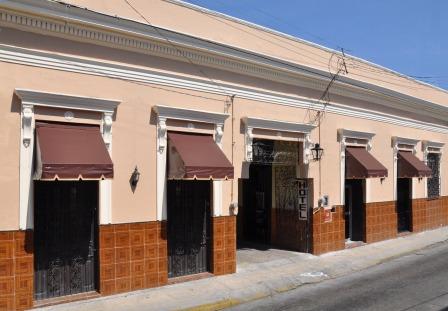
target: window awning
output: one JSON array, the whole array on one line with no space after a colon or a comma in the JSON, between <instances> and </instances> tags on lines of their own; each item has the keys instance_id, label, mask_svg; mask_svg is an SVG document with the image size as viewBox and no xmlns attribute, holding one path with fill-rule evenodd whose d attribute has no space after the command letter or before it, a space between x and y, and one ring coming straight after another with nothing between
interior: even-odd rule
<instances>
[{"instance_id":1,"label":"window awning","mask_svg":"<svg viewBox=\"0 0 448 311\"><path fill-rule=\"evenodd\" d=\"M69 125L38 122L36 125L36 162L35 179L48 180L104 179L113 177L113 164L107 149L102 138L99 127L95 126L81 125Z\"/></svg>"},{"instance_id":2,"label":"window awning","mask_svg":"<svg viewBox=\"0 0 448 311\"><path fill-rule=\"evenodd\" d=\"M406 151L399 151L398 153L397 174L398 178L426 177L431 177L432 173L431 169L422 161L417 158L412 152Z\"/></svg>"},{"instance_id":3,"label":"window awning","mask_svg":"<svg viewBox=\"0 0 448 311\"><path fill-rule=\"evenodd\" d=\"M169 164L168 175L168 179L233 179L234 173L233 166L218 146L210 135L179 133L169 132L168 137L169 152L168 157Z\"/></svg>"},{"instance_id":4,"label":"window awning","mask_svg":"<svg viewBox=\"0 0 448 311\"><path fill-rule=\"evenodd\" d=\"M385 167L368 152L365 148L351 147L347 147L346 152L345 173L347 179L359 179L377 177L387 177L388 173L387 168Z\"/></svg>"}]
</instances>

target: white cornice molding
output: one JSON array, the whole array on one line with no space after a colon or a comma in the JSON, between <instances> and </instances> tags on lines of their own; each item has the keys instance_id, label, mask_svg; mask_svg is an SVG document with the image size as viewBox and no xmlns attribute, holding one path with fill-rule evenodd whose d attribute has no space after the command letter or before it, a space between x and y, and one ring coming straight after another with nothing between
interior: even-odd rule
<instances>
[{"instance_id":1,"label":"white cornice molding","mask_svg":"<svg viewBox=\"0 0 448 311\"><path fill-rule=\"evenodd\" d=\"M443 148L445 144L443 143L433 141L425 140L422 142L423 149L432 148L438 149L442 149Z\"/></svg>"},{"instance_id":2,"label":"white cornice molding","mask_svg":"<svg viewBox=\"0 0 448 311\"><path fill-rule=\"evenodd\" d=\"M106 15L74 6L67 6L57 2L28 0L5 0L0 3L0 25L35 32L81 41L184 61L188 58L192 62L202 65L221 69L270 80L318 90L323 90L326 86L330 77L327 72L248 51L227 46L161 28L157 28L133 21ZM385 106L413 112L418 115L425 115L445 121L448 117L448 107L417 98L382 87L350 78L340 76L331 89L333 94L376 103ZM175 46L168 44L165 38L169 39Z\"/></svg>"},{"instance_id":3,"label":"white cornice molding","mask_svg":"<svg viewBox=\"0 0 448 311\"><path fill-rule=\"evenodd\" d=\"M14 93L21 99L22 105L42 106L56 108L80 110L93 111L105 113L113 113L121 101L116 100L97 98L76 96L58 93L52 93L26 89L16 88Z\"/></svg>"},{"instance_id":4,"label":"white cornice molding","mask_svg":"<svg viewBox=\"0 0 448 311\"><path fill-rule=\"evenodd\" d=\"M168 119L181 120L193 122L209 123L222 126L227 118L230 116L229 114L198 110L187 109L178 107L174 107L159 105L153 107L153 109L157 115L159 119Z\"/></svg>"},{"instance_id":5,"label":"white cornice molding","mask_svg":"<svg viewBox=\"0 0 448 311\"><path fill-rule=\"evenodd\" d=\"M346 138L358 139L367 140L369 143L375 135L375 133L365 132L346 129L338 129L338 137L339 141L343 141Z\"/></svg>"},{"instance_id":6,"label":"white cornice molding","mask_svg":"<svg viewBox=\"0 0 448 311\"><path fill-rule=\"evenodd\" d=\"M256 128L260 129L277 131L286 132L300 133L309 134L316 126L314 125L301 123L289 122L267 119L247 117L243 117L242 120L247 128Z\"/></svg>"},{"instance_id":7,"label":"white cornice molding","mask_svg":"<svg viewBox=\"0 0 448 311\"><path fill-rule=\"evenodd\" d=\"M164 0L167 2L186 7L209 15L213 15L219 18L223 18L230 21L238 23L245 26L271 34L278 37L282 37L286 39L320 49L329 53L343 56L343 53L339 50L337 50L297 37L254 23L241 19L216 11L211 10L182 0ZM442 92L448 93L448 91L442 88L436 86L405 75L394 70L349 54L345 52L344 54L346 58L360 62L372 67L397 76L398 77L406 79L413 83L417 83L425 87L429 87Z\"/></svg>"},{"instance_id":8,"label":"white cornice molding","mask_svg":"<svg viewBox=\"0 0 448 311\"><path fill-rule=\"evenodd\" d=\"M92 75L108 77L153 84L169 86L192 90L224 95L234 94L238 97L270 103L306 109L323 109L322 105L313 100L266 91L254 90L246 87L231 85L225 83L213 84L197 79L187 79L173 75L165 74L150 70L83 59L79 58L8 46L0 44L0 61L14 63ZM441 133L448 133L448 126L445 126L388 114L377 111L343 105L334 103L330 103L326 108L327 112L366 119Z\"/></svg>"},{"instance_id":9,"label":"white cornice molding","mask_svg":"<svg viewBox=\"0 0 448 311\"><path fill-rule=\"evenodd\" d=\"M416 139L405 138L403 137L394 136L393 138L392 136L392 144L393 146L404 145L409 145L414 147L417 145L420 140Z\"/></svg>"},{"instance_id":10,"label":"white cornice molding","mask_svg":"<svg viewBox=\"0 0 448 311\"><path fill-rule=\"evenodd\" d=\"M410 151L415 155L417 151L416 147L420 140L401 137L395 136L394 135L391 139L394 156L394 176L396 176L397 170L397 166L396 166L398 158L398 151L402 150L406 151ZM395 189L396 189L396 184L394 184ZM394 189L394 195L396 195L395 191ZM393 182L396 183L396 181Z\"/></svg>"},{"instance_id":11,"label":"white cornice molding","mask_svg":"<svg viewBox=\"0 0 448 311\"><path fill-rule=\"evenodd\" d=\"M11 63L92 75L121 79L129 81L167 86L222 95L233 94L240 98L259 101L268 104L273 104L306 109L324 110L323 105L312 99L305 98L241 86L232 85L222 82L211 83L195 78L186 78L172 74L162 73L152 70L91 60L87 60L82 58L9 46L0 44L0 61ZM440 133L448 133L448 126L392 115L378 111L333 103L329 103L325 108L327 112L357 118L365 119Z\"/></svg>"}]
</instances>

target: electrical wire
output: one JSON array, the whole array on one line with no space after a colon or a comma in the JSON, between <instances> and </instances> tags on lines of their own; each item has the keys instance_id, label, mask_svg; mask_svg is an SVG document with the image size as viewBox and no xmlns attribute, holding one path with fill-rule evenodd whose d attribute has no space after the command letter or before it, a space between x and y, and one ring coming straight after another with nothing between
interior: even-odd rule
<instances>
[{"instance_id":1,"label":"electrical wire","mask_svg":"<svg viewBox=\"0 0 448 311\"><path fill-rule=\"evenodd\" d=\"M153 25L134 7L130 4L128 0L123 0L138 14L156 31L163 37L175 48L180 52L178 53L188 60L188 62L197 67L190 59L167 38L160 32L158 28ZM370 88L366 86L353 83L345 81L338 80L338 84L339 83L352 86L362 89L381 94L390 98L401 101L402 99L399 97L382 92L375 89ZM287 66L296 70L298 69L304 72L306 72L322 77L331 81L331 76L326 75L315 71L304 68L294 64L284 62L280 60L276 60L277 62ZM203 14L239 30L258 37L252 33L245 31L238 27L229 24L211 15L201 11L198 11ZM272 60L272 59L264 55L251 52L247 51L247 53L258 57L264 59L268 60ZM209 77L209 80L219 88L221 89L219 85L214 80ZM204 76L208 77L208 76L202 69L198 68L198 69ZM228 48L237 51L241 50L230 46L225 46ZM273 44L276 44L271 41L264 38L260 38ZM228 96L232 96L232 94L228 94L224 91L222 92ZM278 47L285 48L280 46L277 44ZM302 54L298 53L303 56L307 56ZM389 81L383 81L389 83ZM328 63L325 64L327 67ZM367 78L371 77L366 76Z\"/></svg>"},{"instance_id":2,"label":"electrical wire","mask_svg":"<svg viewBox=\"0 0 448 311\"><path fill-rule=\"evenodd\" d=\"M294 50L281 45L279 45L271 41L247 31L241 28L226 22L221 18L216 17L203 11L198 11L205 15L229 26L265 41L278 46L294 53L300 56L307 58L316 62L319 64L324 64L326 65L328 58L318 55L312 55L325 60L324 62L310 56L309 57L310 51L305 50L292 43L291 41L267 32L266 33L276 40L286 44L294 48ZM368 71L390 76L398 82L405 82L403 79L410 81L411 83L420 82L401 74L390 72L387 69L377 68L372 65L365 64L355 58L347 57L351 62L349 66L358 69L367 73ZM426 90L428 86L424 85L420 87L407 85L398 83L392 83L389 81L378 79L374 79L369 76L360 75L359 73L354 73L354 75L371 79L376 81L389 83L396 86L410 88L417 90ZM263 13L271 17L271 18L281 20L276 17L257 8L252 8L252 9ZM295 50L300 50L307 54L306 55L298 52ZM215 0L218 2L223 4L223 1ZM168 2L171 0L162 0Z\"/></svg>"},{"instance_id":3,"label":"electrical wire","mask_svg":"<svg viewBox=\"0 0 448 311\"><path fill-rule=\"evenodd\" d=\"M294 29L299 32L306 34L320 42L333 45L338 48L341 46L337 43L310 32L306 30L300 28L296 25L263 10L255 6L247 7L249 6L244 6L242 7L247 9L244 11L251 10L252 10L260 13L266 16L272 20L289 27ZM228 2L224 2L220 0L215 0L215 2L217 2L221 4L230 9L235 10L239 12L244 13L242 10L234 8L236 7L234 6L230 7ZM202 1L195 0L197 1L194 2L198 2L202 3ZM243 2L239 2L240 6Z\"/></svg>"},{"instance_id":4,"label":"electrical wire","mask_svg":"<svg viewBox=\"0 0 448 311\"><path fill-rule=\"evenodd\" d=\"M174 48L175 48L177 52L193 66L207 79L211 81L218 89L228 96L232 96L232 94L229 94L219 86L219 84L213 79L203 70L196 64L180 49L168 38L156 27L136 8L131 4L129 0L123 0L130 8L142 18L146 21L146 23L150 26L168 43Z\"/></svg>"}]
</instances>

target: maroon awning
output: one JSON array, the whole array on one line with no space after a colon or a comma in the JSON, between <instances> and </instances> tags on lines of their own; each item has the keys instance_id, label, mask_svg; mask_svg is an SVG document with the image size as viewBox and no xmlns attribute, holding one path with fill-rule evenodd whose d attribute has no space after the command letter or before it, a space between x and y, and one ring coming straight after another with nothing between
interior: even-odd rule
<instances>
[{"instance_id":1,"label":"maroon awning","mask_svg":"<svg viewBox=\"0 0 448 311\"><path fill-rule=\"evenodd\" d=\"M52 180L56 179L63 180L96 179L113 178L113 164L103 140L98 126L78 125L70 125L38 122L36 125L36 164L35 179L48 180Z\"/></svg>"},{"instance_id":2,"label":"maroon awning","mask_svg":"<svg viewBox=\"0 0 448 311\"><path fill-rule=\"evenodd\" d=\"M347 147L346 152L345 173L347 179L359 179L377 177L387 177L388 173L387 168L385 167L368 152L365 148L353 147Z\"/></svg>"},{"instance_id":3,"label":"maroon awning","mask_svg":"<svg viewBox=\"0 0 448 311\"><path fill-rule=\"evenodd\" d=\"M426 177L431 177L432 173L431 169L422 161L420 160L414 155L409 151L399 151L398 153L397 174L398 178Z\"/></svg>"},{"instance_id":4,"label":"maroon awning","mask_svg":"<svg viewBox=\"0 0 448 311\"><path fill-rule=\"evenodd\" d=\"M169 164L168 179L232 179L234 174L233 166L215 142L211 135L207 135L169 132L168 135L169 152L168 157Z\"/></svg>"}]
</instances>

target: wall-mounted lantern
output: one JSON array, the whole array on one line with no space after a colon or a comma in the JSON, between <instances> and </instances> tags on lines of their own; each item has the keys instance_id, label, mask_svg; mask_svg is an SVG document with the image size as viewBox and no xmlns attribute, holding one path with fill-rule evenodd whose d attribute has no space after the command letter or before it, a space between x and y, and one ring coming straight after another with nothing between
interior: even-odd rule
<instances>
[{"instance_id":1,"label":"wall-mounted lantern","mask_svg":"<svg viewBox=\"0 0 448 311\"><path fill-rule=\"evenodd\" d=\"M137 166L136 166L131 176L131 184L133 187L137 187L136 186L139 180L140 176L140 172L138 170Z\"/></svg>"},{"instance_id":2,"label":"wall-mounted lantern","mask_svg":"<svg viewBox=\"0 0 448 311\"><path fill-rule=\"evenodd\" d=\"M318 143L316 143L312 149L311 147L311 150L314 162L315 161L320 161L323 154L324 149L320 147L320 144Z\"/></svg>"}]
</instances>

